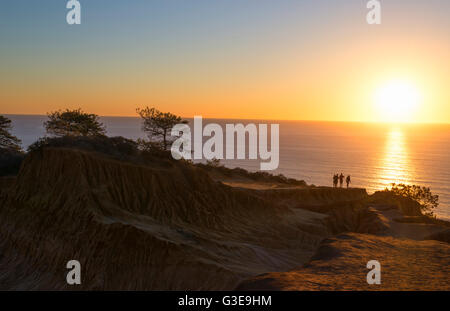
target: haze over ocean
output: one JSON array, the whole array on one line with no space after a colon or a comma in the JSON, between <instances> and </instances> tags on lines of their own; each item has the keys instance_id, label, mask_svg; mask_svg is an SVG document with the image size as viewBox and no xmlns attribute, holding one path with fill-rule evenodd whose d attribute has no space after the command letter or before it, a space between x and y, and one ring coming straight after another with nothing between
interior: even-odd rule
<instances>
[{"instance_id":1,"label":"haze over ocean","mask_svg":"<svg viewBox=\"0 0 450 311\"><path fill-rule=\"evenodd\" d=\"M450 219L450 155L447 150L450 139L450 124L425 125L411 124L398 125L367 123L287 121L277 121L280 125L280 164L278 169L272 173L305 180L309 184L320 186L332 186L332 174L341 172L352 175L352 187L365 187L370 192L383 189L391 182L423 185L431 187L432 191L440 196L440 205L436 211L439 218ZM6 115L13 120L13 134L21 138L24 148L46 134L42 124L48 117L35 115ZM141 119L132 117L102 117L101 121L106 125L109 136L122 136L134 139L145 136L141 129ZM225 160L221 162L229 167L240 167L253 171L259 170L259 161L241 160ZM210 122L222 124L229 123L246 123L251 121L204 119L204 125Z\"/></svg>"}]
</instances>

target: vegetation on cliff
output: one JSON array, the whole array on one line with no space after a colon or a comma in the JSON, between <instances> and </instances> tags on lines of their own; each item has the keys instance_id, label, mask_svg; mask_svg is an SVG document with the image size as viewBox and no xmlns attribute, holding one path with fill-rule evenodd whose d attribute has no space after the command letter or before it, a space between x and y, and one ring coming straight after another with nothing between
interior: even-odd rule
<instances>
[{"instance_id":1,"label":"vegetation on cliff","mask_svg":"<svg viewBox=\"0 0 450 311\"><path fill-rule=\"evenodd\" d=\"M4 176L13 175L17 174L21 163L24 157L21 146L21 140L15 136L11 133L12 127L11 120L4 116L0 115L0 176Z\"/></svg>"},{"instance_id":2,"label":"vegetation on cliff","mask_svg":"<svg viewBox=\"0 0 450 311\"><path fill-rule=\"evenodd\" d=\"M172 138L171 133L172 128L177 124L184 123L188 123L180 117L168 112L164 113L154 108L147 107L142 109L139 108L135 110L143 120L142 130L147 133L149 139L149 143L155 145L159 145L163 150L167 150L172 143L171 138Z\"/></svg>"},{"instance_id":3,"label":"vegetation on cliff","mask_svg":"<svg viewBox=\"0 0 450 311\"><path fill-rule=\"evenodd\" d=\"M99 136L107 134L105 127L99 120L98 115L86 113L79 109L72 110L68 109L63 111L61 110L48 113L48 120L44 122L44 126L48 135L61 137L64 136Z\"/></svg>"},{"instance_id":4,"label":"vegetation on cliff","mask_svg":"<svg viewBox=\"0 0 450 311\"><path fill-rule=\"evenodd\" d=\"M108 138L63 137L48 139L46 144L29 152L17 177L7 191L0 194L0 234L4 237L0 242L0 289L69 289L64 276L67 259L80 260L85 276L80 289L174 289L183 290L206 289L233 289L242 278L265 272L286 270L306 261L328 231L320 221L323 216L305 211L294 211L273 201L265 199L252 192L227 186L212 180L205 169L189 164L143 153L136 147L115 148L123 142ZM108 153L113 149L126 150L113 156Z\"/></svg>"}]
</instances>

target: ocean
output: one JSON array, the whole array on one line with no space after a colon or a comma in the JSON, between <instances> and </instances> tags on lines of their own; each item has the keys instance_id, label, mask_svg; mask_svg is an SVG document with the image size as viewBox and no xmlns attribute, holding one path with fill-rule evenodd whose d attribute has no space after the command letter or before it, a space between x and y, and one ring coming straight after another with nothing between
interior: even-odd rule
<instances>
[{"instance_id":1,"label":"ocean","mask_svg":"<svg viewBox=\"0 0 450 311\"><path fill-rule=\"evenodd\" d=\"M439 218L450 220L450 125L427 125L405 124L400 125L338 122L280 121L230 120L203 119L204 125L211 122L222 124L231 123L280 123L280 159L279 168L271 173L304 180L309 184L324 186L331 186L333 173L343 173L352 177L352 186L366 188L369 193L383 189L392 182L421 185L430 187L432 191L440 196L440 204L435 212ZM42 124L48 117L33 115L7 115L13 122L13 134L20 138L24 148L46 134ZM141 122L139 118L131 117L102 117L101 120L106 126L109 136L122 136L133 139L146 137L141 130ZM238 160L223 160L223 164L229 167L240 167L252 171L258 171L260 161Z\"/></svg>"}]
</instances>

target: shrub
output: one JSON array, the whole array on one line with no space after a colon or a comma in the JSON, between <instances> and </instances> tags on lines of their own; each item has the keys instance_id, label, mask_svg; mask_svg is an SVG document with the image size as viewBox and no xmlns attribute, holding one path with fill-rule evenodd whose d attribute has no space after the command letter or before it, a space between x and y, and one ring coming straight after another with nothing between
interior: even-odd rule
<instances>
[{"instance_id":1,"label":"shrub","mask_svg":"<svg viewBox=\"0 0 450 311\"><path fill-rule=\"evenodd\" d=\"M62 137L45 137L40 139L28 147L28 152L38 152L44 148L65 148L82 150L99 153L108 157L119 160L141 165L147 165L157 163L164 166L168 166L175 161L170 157L170 152L162 150L158 148L154 149L148 146L145 148L138 142L122 137L92 136L94 137L74 136L66 136Z\"/></svg>"},{"instance_id":2,"label":"shrub","mask_svg":"<svg viewBox=\"0 0 450 311\"><path fill-rule=\"evenodd\" d=\"M416 185L412 185L398 184L393 183L390 189L386 188L385 191L388 191L400 196L404 197L409 198L419 203L421 207L422 213L427 216L435 216L433 211L439 204L439 196L432 193L429 187L425 187Z\"/></svg>"},{"instance_id":3,"label":"shrub","mask_svg":"<svg viewBox=\"0 0 450 311\"><path fill-rule=\"evenodd\" d=\"M138 138L137 143L138 149L142 152L143 156L154 156L159 158L163 158L172 159L170 151L164 149L162 142L148 141L149 140L139 139Z\"/></svg>"},{"instance_id":4,"label":"shrub","mask_svg":"<svg viewBox=\"0 0 450 311\"><path fill-rule=\"evenodd\" d=\"M197 166L208 171L216 171L228 177L232 177L233 175L245 177L255 181L262 182L276 182L287 185L292 186L307 186L306 182L302 180L297 180L292 178L288 178L281 174L277 175L273 175L267 172L250 172L244 169L237 167L232 169L221 165L220 160L216 159L212 159L214 160L207 161L206 164L202 163L194 164Z\"/></svg>"},{"instance_id":5,"label":"shrub","mask_svg":"<svg viewBox=\"0 0 450 311\"><path fill-rule=\"evenodd\" d=\"M31 152L38 151L45 147L73 148L82 150L98 152L118 158L125 158L135 156L139 154L138 146L135 141L121 137L116 137L96 136L92 137L76 136L65 136L61 137L45 137L40 139L28 147L28 151Z\"/></svg>"},{"instance_id":6,"label":"shrub","mask_svg":"<svg viewBox=\"0 0 450 311\"><path fill-rule=\"evenodd\" d=\"M104 125L99 120L98 115L85 113L81 109L71 110L67 109L64 111L57 111L49 113L48 116L49 120L43 123L48 134L59 137L66 136L100 136L105 135L106 131Z\"/></svg>"}]
</instances>

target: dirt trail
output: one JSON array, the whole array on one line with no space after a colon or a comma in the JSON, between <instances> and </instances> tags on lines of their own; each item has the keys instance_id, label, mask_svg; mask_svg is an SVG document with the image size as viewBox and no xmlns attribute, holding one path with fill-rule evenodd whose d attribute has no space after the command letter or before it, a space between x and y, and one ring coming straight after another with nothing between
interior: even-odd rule
<instances>
[{"instance_id":1,"label":"dirt trail","mask_svg":"<svg viewBox=\"0 0 450 311\"><path fill-rule=\"evenodd\" d=\"M398 209L390 207L380 206L375 206L370 208L371 211L375 212L385 225L386 223L387 230L379 234L380 235L391 236L397 238L404 238L416 240L423 240L427 237L438 232L445 230L445 228L439 225L434 224L420 223L402 223L395 220L401 220L404 216Z\"/></svg>"}]
</instances>

